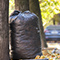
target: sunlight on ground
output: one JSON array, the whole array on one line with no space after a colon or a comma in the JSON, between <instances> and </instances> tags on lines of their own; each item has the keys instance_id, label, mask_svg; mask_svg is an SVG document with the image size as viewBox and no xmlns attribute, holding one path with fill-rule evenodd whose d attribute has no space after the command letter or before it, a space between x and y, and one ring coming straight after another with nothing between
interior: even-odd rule
<instances>
[{"instance_id":1,"label":"sunlight on ground","mask_svg":"<svg viewBox=\"0 0 60 60\"><path fill-rule=\"evenodd\" d=\"M51 48L55 48L60 49L60 43L47 43L48 47Z\"/></svg>"}]
</instances>

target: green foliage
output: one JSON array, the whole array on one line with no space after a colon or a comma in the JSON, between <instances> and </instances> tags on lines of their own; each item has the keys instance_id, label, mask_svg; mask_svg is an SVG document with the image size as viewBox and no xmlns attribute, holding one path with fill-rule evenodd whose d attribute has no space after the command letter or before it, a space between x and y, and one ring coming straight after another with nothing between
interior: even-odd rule
<instances>
[{"instance_id":1,"label":"green foliage","mask_svg":"<svg viewBox=\"0 0 60 60\"><path fill-rule=\"evenodd\" d=\"M49 25L53 25L51 24L53 23L49 22L51 20L52 21L51 19L53 18L55 14L60 13L60 1L58 0L40 0L40 5L42 18L43 22L43 26L45 27ZM45 26L45 24L46 24L46 25Z\"/></svg>"},{"instance_id":2,"label":"green foliage","mask_svg":"<svg viewBox=\"0 0 60 60\"><path fill-rule=\"evenodd\" d=\"M9 15L14 11L15 7L14 0L9 0Z\"/></svg>"}]
</instances>

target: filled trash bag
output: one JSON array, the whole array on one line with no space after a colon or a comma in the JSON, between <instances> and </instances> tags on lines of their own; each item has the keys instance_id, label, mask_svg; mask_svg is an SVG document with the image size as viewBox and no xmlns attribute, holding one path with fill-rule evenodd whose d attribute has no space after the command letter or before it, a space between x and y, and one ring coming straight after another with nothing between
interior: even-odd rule
<instances>
[{"instance_id":1,"label":"filled trash bag","mask_svg":"<svg viewBox=\"0 0 60 60\"><path fill-rule=\"evenodd\" d=\"M12 54L11 45L11 34L10 23L17 18L18 14L22 12L21 11L15 10L11 13L11 14L9 18L9 54L11 59L12 57L11 52Z\"/></svg>"},{"instance_id":2,"label":"filled trash bag","mask_svg":"<svg viewBox=\"0 0 60 60\"><path fill-rule=\"evenodd\" d=\"M31 11L26 11L22 13L19 13L17 18L10 23L11 31L11 37L12 45L13 55L13 59L21 59L19 58L24 59L32 59L36 57L36 55L41 55L41 44L40 37L38 31L38 18L35 14L30 12Z\"/></svg>"},{"instance_id":3,"label":"filled trash bag","mask_svg":"<svg viewBox=\"0 0 60 60\"><path fill-rule=\"evenodd\" d=\"M9 18L9 23L10 23L17 18L18 14L22 12L20 11L16 10L12 13L11 14Z\"/></svg>"}]
</instances>

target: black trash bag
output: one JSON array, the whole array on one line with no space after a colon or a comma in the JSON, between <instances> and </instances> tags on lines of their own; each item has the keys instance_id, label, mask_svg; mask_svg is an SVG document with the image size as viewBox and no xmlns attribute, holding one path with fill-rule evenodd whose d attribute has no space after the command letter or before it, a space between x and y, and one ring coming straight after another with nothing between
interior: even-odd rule
<instances>
[{"instance_id":1,"label":"black trash bag","mask_svg":"<svg viewBox=\"0 0 60 60\"><path fill-rule=\"evenodd\" d=\"M11 37L12 45L13 55L13 59L33 59L37 56L35 55L41 55L41 44L40 37L38 31L37 27L38 29L38 18L35 14L28 11L26 11L22 13L19 13L18 17L14 20L12 21L10 25L11 29Z\"/></svg>"},{"instance_id":2,"label":"black trash bag","mask_svg":"<svg viewBox=\"0 0 60 60\"><path fill-rule=\"evenodd\" d=\"M13 14L12 12L9 18L9 21L10 23L17 18L18 14L22 12L21 11L15 10L14 9Z\"/></svg>"},{"instance_id":3,"label":"black trash bag","mask_svg":"<svg viewBox=\"0 0 60 60\"><path fill-rule=\"evenodd\" d=\"M11 49L11 34L10 23L17 18L19 13L21 13L21 11L15 10L11 13L11 14L9 18L9 52L11 52L9 53L11 59L12 57L12 56L10 53L13 53L12 52Z\"/></svg>"}]
</instances>

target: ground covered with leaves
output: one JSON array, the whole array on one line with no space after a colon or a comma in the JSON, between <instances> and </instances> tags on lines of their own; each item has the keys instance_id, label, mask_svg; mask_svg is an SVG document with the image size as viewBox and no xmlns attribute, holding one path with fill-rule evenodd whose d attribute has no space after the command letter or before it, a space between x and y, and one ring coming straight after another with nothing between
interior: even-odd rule
<instances>
[{"instance_id":1,"label":"ground covered with leaves","mask_svg":"<svg viewBox=\"0 0 60 60\"><path fill-rule=\"evenodd\" d=\"M54 51L54 49L50 50L44 49L46 50L42 50L43 55L41 56L38 55L34 58L37 59L43 59L48 58L50 60L55 60L60 59L60 50L58 50L58 49Z\"/></svg>"}]
</instances>

